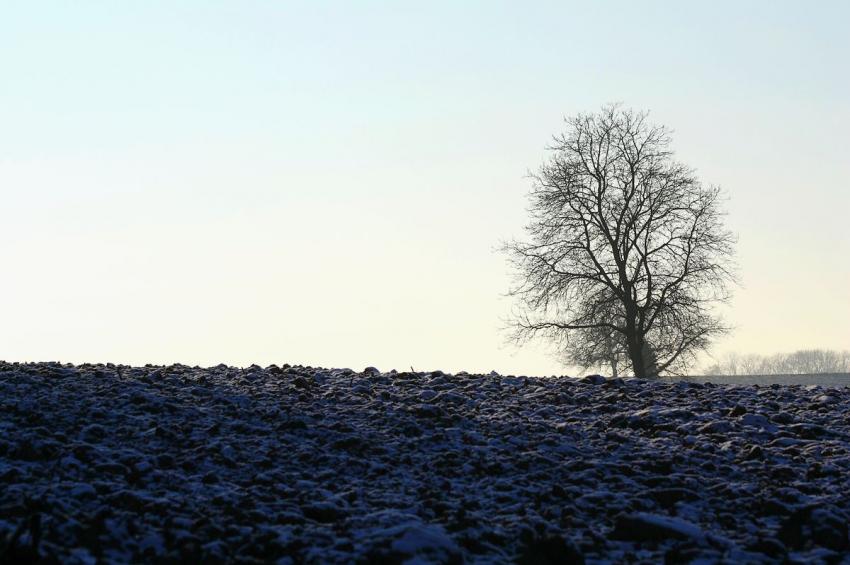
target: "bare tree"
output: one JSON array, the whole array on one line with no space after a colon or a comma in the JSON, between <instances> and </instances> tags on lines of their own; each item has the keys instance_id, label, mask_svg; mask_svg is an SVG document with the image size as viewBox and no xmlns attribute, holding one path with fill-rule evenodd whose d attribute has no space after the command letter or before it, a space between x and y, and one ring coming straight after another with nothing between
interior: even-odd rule
<instances>
[{"instance_id":1,"label":"bare tree","mask_svg":"<svg viewBox=\"0 0 850 565\"><path fill-rule=\"evenodd\" d=\"M574 333L578 338L571 339L565 342L566 347L562 353L564 358L569 365L577 366L586 371L591 369L609 373L613 377L618 377L621 369L628 361L628 354L617 334L609 328L596 328Z\"/></svg>"},{"instance_id":2,"label":"bare tree","mask_svg":"<svg viewBox=\"0 0 850 565\"><path fill-rule=\"evenodd\" d=\"M710 311L711 303L728 298L727 286L732 279L733 236L723 225L719 188L702 184L691 169L673 159L668 129L650 124L645 114L609 105L597 113L566 119L567 132L554 138L550 157L532 177L529 211L532 219L526 229L528 240L507 242L504 246L517 275L509 294L519 301L512 325L518 342L540 335L567 347L575 358L581 345L595 344L598 336L610 335L627 354L633 375L644 377L680 371L726 327Z\"/></svg>"},{"instance_id":3,"label":"bare tree","mask_svg":"<svg viewBox=\"0 0 850 565\"><path fill-rule=\"evenodd\" d=\"M629 357L624 341L618 333L609 326L601 326L567 332L561 332L557 341L558 356L570 365L579 367L583 370L597 370L603 373L607 372L613 377L619 376L621 369L629 363ZM602 303L602 307L598 313L598 320L613 324L619 321L616 308L617 304L616 300L609 300Z\"/></svg>"}]
</instances>

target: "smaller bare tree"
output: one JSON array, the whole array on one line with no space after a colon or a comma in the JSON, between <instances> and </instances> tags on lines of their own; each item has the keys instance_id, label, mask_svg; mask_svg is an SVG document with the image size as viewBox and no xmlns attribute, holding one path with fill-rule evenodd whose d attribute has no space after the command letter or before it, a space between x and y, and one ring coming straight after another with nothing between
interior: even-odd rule
<instances>
[{"instance_id":1,"label":"smaller bare tree","mask_svg":"<svg viewBox=\"0 0 850 565\"><path fill-rule=\"evenodd\" d=\"M629 355L621 335L610 327L602 326L567 332L562 332L556 336L552 336L556 343L559 358L569 365L578 367L585 371L592 370L610 374L613 378L619 376L622 367L626 367L629 363ZM618 312L618 302L613 296L606 300L601 300L596 303L598 311L594 316L599 319L614 325L622 322L622 317Z\"/></svg>"}]
</instances>

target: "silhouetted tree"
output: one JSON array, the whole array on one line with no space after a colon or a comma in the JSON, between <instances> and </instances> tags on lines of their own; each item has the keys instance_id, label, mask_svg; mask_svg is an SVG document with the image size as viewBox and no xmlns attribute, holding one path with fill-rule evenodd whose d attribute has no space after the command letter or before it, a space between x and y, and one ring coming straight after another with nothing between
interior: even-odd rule
<instances>
[{"instance_id":1,"label":"silhouetted tree","mask_svg":"<svg viewBox=\"0 0 850 565\"><path fill-rule=\"evenodd\" d=\"M566 132L554 138L550 157L533 177L529 211L532 219L526 229L528 241L511 241L503 245L516 271L515 283L508 293L518 299L518 307L512 322L518 342L540 335L567 347L567 359L581 359L580 346L591 346L590 357L604 350L599 338L610 336L627 355L634 376L644 377L682 370L713 338L727 330L709 310L713 302L728 298L727 287L734 277L731 271L734 237L723 225L719 188L702 184L691 169L673 159L668 129L648 123L647 114L608 105L599 112L568 119Z\"/></svg>"}]
</instances>

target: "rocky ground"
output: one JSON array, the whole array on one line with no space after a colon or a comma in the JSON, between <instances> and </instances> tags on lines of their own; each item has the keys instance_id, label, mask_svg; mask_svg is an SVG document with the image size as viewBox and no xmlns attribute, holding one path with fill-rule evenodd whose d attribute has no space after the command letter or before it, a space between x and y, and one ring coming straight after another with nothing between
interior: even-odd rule
<instances>
[{"instance_id":1,"label":"rocky ground","mask_svg":"<svg viewBox=\"0 0 850 565\"><path fill-rule=\"evenodd\" d=\"M431 563L524 563L849 562L850 474L850 389L793 386L741 387L612 379L531 378L489 375L332 370L297 366L192 368L0 363L0 562L124 563L128 562Z\"/></svg>"}]
</instances>

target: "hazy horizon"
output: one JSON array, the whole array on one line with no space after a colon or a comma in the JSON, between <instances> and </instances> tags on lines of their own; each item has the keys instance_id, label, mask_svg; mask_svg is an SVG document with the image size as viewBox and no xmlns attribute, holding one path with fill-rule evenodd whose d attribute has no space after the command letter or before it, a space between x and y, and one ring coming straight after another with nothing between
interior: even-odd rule
<instances>
[{"instance_id":1,"label":"hazy horizon","mask_svg":"<svg viewBox=\"0 0 850 565\"><path fill-rule=\"evenodd\" d=\"M849 40L844 29L850 10L846 3L723 2L700 6L671 3L433 3L428 5L234 2L213 4L194 2L129 4L13 3L0 23L0 62L4 71L0 93L0 182L6 214L0 229L1 292L4 323L0 335L0 360L261 365L291 363L315 366L540 374L568 374L540 344L517 349L505 344L502 319L510 312L508 264L496 250L500 241L523 234L529 183L524 175L543 161L550 138L562 130L564 117L615 102L651 112L651 120L672 127L675 155L729 195L727 225L740 236L736 252L742 285L723 314L736 330L713 348L718 356L731 351L765 355L807 348L850 350L850 231L850 163L845 132L850 128Z\"/></svg>"}]
</instances>

